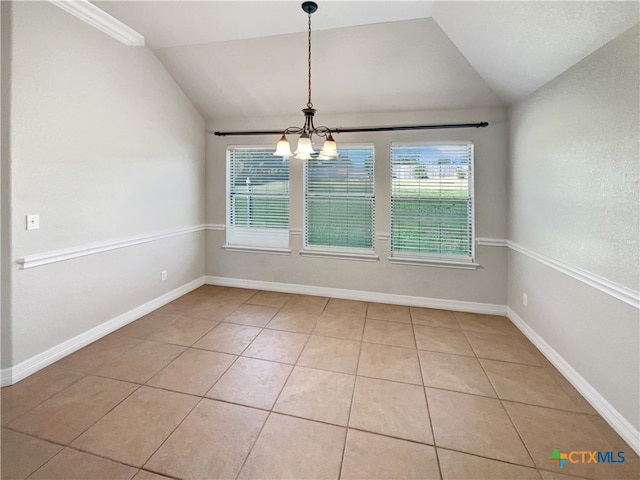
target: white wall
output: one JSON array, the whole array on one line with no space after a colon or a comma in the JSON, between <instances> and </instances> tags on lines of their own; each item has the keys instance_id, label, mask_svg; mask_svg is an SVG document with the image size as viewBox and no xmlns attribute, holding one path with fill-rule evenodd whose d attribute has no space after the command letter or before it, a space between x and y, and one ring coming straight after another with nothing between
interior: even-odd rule
<instances>
[{"instance_id":1,"label":"white wall","mask_svg":"<svg viewBox=\"0 0 640 480\"><path fill-rule=\"evenodd\" d=\"M12 188L11 221L11 346L13 350L8 367L14 366L204 275L204 233L195 232L23 270L15 263L23 257L167 232L204 223L204 173L205 127L203 119L148 48L125 46L47 2L14 2L12 7L11 84L11 154L8 164ZM40 214L40 230L25 230L25 215ZM160 270L168 270L168 280L161 283Z\"/></svg>"},{"instance_id":2,"label":"white wall","mask_svg":"<svg viewBox=\"0 0 640 480\"><path fill-rule=\"evenodd\" d=\"M389 264L390 248L389 241L377 239L375 249L380 260L376 262L315 258L300 255L302 235L291 235L291 255L275 255L226 251L221 248L225 243L225 231L208 231L206 272L209 276L330 288L495 305L504 305L506 301L506 283L507 253L503 247L476 247L476 261L482 266L476 271L432 267ZM489 127L478 129L436 130L342 134L335 137L338 143L373 143L375 147L376 207L376 233L390 233L390 146L392 141L472 141L475 146L476 237L506 238L506 200L507 136L506 113L502 108L489 109L459 110L330 116L320 111L316 114L316 125L338 126L455 123L489 121ZM228 145L252 144L276 146L277 136L253 137L219 137L209 134L207 146L207 224L225 225L225 153ZM294 117L233 120L208 125L211 130L277 129L302 123L304 119L301 114ZM290 228L300 231L303 227L302 163L292 159L290 174Z\"/></svg>"},{"instance_id":3,"label":"white wall","mask_svg":"<svg viewBox=\"0 0 640 480\"><path fill-rule=\"evenodd\" d=\"M639 274L639 101L639 29L636 25L512 108L510 115L509 239L519 246L594 275L597 281L637 297ZM514 250L509 259L508 306L570 364L637 431L640 426L640 332L638 307L610 296ZM522 293L528 293L528 307L522 305Z\"/></svg>"}]
</instances>

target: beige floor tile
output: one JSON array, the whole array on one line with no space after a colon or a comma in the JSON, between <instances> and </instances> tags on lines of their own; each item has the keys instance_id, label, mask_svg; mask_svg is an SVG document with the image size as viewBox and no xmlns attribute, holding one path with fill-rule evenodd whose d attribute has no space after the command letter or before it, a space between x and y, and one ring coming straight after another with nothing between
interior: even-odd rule
<instances>
[{"instance_id":1,"label":"beige floor tile","mask_svg":"<svg viewBox=\"0 0 640 480\"><path fill-rule=\"evenodd\" d=\"M145 467L164 474L180 478L209 479L235 478L255 441L269 413L259 410L205 399L201 401L146 464Z\"/></svg>"},{"instance_id":2,"label":"beige floor tile","mask_svg":"<svg viewBox=\"0 0 640 480\"><path fill-rule=\"evenodd\" d=\"M198 293L202 292L202 293L207 295L212 296L216 295L223 291L224 291L225 287L218 285L212 285L206 284L193 291L194 293Z\"/></svg>"},{"instance_id":3,"label":"beige floor tile","mask_svg":"<svg viewBox=\"0 0 640 480\"><path fill-rule=\"evenodd\" d=\"M113 358L91 372L93 374L141 384L146 382L183 352L187 348L179 346L143 340L140 343L120 356Z\"/></svg>"},{"instance_id":4,"label":"beige floor tile","mask_svg":"<svg viewBox=\"0 0 640 480\"><path fill-rule=\"evenodd\" d=\"M101 377L87 376L58 393L35 408L9 424L10 428L48 440L63 444L67 444L77 437L128 396L136 389L137 385Z\"/></svg>"},{"instance_id":5,"label":"beige floor tile","mask_svg":"<svg viewBox=\"0 0 640 480\"><path fill-rule=\"evenodd\" d=\"M571 476L549 471L541 470L537 470L541 476L543 480L588 480L583 477Z\"/></svg>"},{"instance_id":6,"label":"beige floor tile","mask_svg":"<svg viewBox=\"0 0 640 480\"><path fill-rule=\"evenodd\" d=\"M275 414L271 414L266 423L238 478L245 479L338 479L346 432L346 428Z\"/></svg>"},{"instance_id":7,"label":"beige floor tile","mask_svg":"<svg viewBox=\"0 0 640 480\"><path fill-rule=\"evenodd\" d=\"M438 455L443 476L443 480L475 480L480 479L503 480L542 480L536 469L512 464L439 448L438 449Z\"/></svg>"},{"instance_id":8,"label":"beige floor tile","mask_svg":"<svg viewBox=\"0 0 640 480\"><path fill-rule=\"evenodd\" d=\"M356 381L349 425L350 427L400 438L426 443L433 444L433 440L425 395L421 387L382 380L358 377Z\"/></svg>"},{"instance_id":9,"label":"beige floor tile","mask_svg":"<svg viewBox=\"0 0 640 480\"><path fill-rule=\"evenodd\" d=\"M112 334L102 338L64 358L53 364L57 367L87 373L92 371L99 367L106 362L118 358L140 343L140 339L136 338L132 338L119 334L120 329L117 334Z\"/></svg>"},{"instance_id":10,"label":"beige floor tile","mask_svg":"<svg viewBox=\"0 0 640 480\"><path fill-rule=\"evenodd\" d=\"M230 287L225 287L217 293L216 292L215 298L219 300L225 301L236 302L240 304L245 302L254 296L257 292L256 290L250 289Z\"/></svg>"},{"instance_id":11,"label":"beige floor tile","mask_svg":"<svg viewBox=\"0 0 640 480\"><path fill-rule=\"evenodd\" d=\"M245 303L249 304L266 306L280 308L285 305L290 298L291 294L279 292L269 291L258 291L258 292L245 302Z\"/></svg>"},{"instance_id":12,"label":"beige floor tile","mask_svg":"<svg viewBox=\"0 0 640 480\"><path fill-rule=\"evenodd\" d=\"M360 350L360 343L354 341L339 339L317 336L311 336L299 359L297 365L342 373L355 374L357 367Z\"/></svg>"},{"instance_id":13,"label":"beige floor tile","mask_svg":"<svg viewBox=\"0 0 640 480\"><path fill-rule=\"evenodd\" d=\"M258 408L271 409L283 387L293 367L285 364L250 358L240 357L217 382L206 395L208 397Z\"/></svg>"},{"instance_id":14,"label":"beige floor tile","mask_svg":"<svg viewBox=\"0 0 640 480\"><path fill-rule=\"evenodd\" d=\"M456 450L527 466L533 466L531 459L499 400L461 393L427 388L427 396L433 424L436 445Z\"/></svg>"},{"instance_id":15,"label":"beige floor tile","mask_svg":"<svg viewBox=\"0 0 640 480\"><path fill-rule=\"evenodd\" d=\"M637 456L631 457L632 451L626 444L615 435L608 435L597 417L589 415L509 402L504 401L504 405L531 454L538 468L564 474L594 478L637 479L639 470ZM565 452L574 451L625 451L625 462L616 464L580 463L565 463L561 470L559 466L551 464L550 458L555 448Z\"/></svg>"},{"instance_id":16,"label":"beige floor tile","mask_svg":"<svg viewBox=\"0 0 640 480\"><path fill-rule=\"evenodd\" d=\"M540 366L548 365L547 361L541 353L526 338L522 337L508 336L488 333L474 332L467 331L465 334L475 353L480 358L482 358Z\"/></svg>"},{"instance_id":17,"label":"beige floor tile","mask_svg":"<svg viewBox=\"0 0 640 480\"><path fill-rule=\"evenodd\" d=\"M272 330L263 330L255 339L248 348L244 351L243 356L292 364L295 364L300 354L306 343L309 336L298 333Z\"/></svg>"},{"instance_id":18,"label":"beige floor tile","mask_svg":"<svg viewBox=\"0 0 640 480\"><path fill-rule=\"evenodd\" d=\"M54 366L50 366L24 379L13 385L4 387L0 391L1 403L1 418L3 426L9 423L30 410L57 393L83 377L81 373L61 369Z\"/></svg>"},{"instance_id":19,"label":"beige floor tile","mask_svg":"<svg viewBox=\"0 0 640 480\"><path fill-rule=\"evenodd\" d=\"M268 323L267 328L272 329L299 333L310 334L315 327L319 314L315 313L311 313L301 310L289 309L291 310L281 311Z\"/></svg>"},{"instance_id":20,"label":"beige floor tile","mask_svg":"<svg viewBox=\"0 0 640 480\"><path fill-rule=\"evenodd\" d=\"M159 329L149 336L148 339L155 341L186 346L190 346L198 340L218 324L216 322L198 319L184 316L179 318L167 326Z\"/></svg>"},{"instance_id":21,"label":"beige floor tile","mask_svg":"<svg viewBox=\"0 0 640 480\"><path fill-rule=\"evenodd\" d=\"M197 397L143 386L124 401L73 442L73 447L131 465L142 466L199 401Z\"/></svg>"},{"instance_id":22,"label":"beige floor tile","mask_svg":"<svg viewBox=\"0 0 640 480\"><path fill-rule=\"evenodd\" d=\"M210 298L225 289L223 287L211 285L204 285L182 296L179 300L187 301L192 300L201 301Z\"/></svg>"},{"instance_id":23,"label":"beige floor tile","mask_svg":"<svg viewBox=\"0 0 640 480\"><path fill-rule=\"evenodd\" d=\"M495 315L481 314L466 312L455 312L455 316L463 330L467 330L487 333L504 334L523 336L519 330L507 317Z\"/></svg>"},{"instance_id":24,"label":"beige floor tile","mask_svg":"<svg viewBox=\"0 0 640 480\"><path fill-rule=\"evenodd\" d=\"M552 366L549 366L548 369L555 382L573 402L575 406L575 411L595 415L599 415L591 405L561 373Z\"/></svg>"},{"instance_id":25,"label":"beige floor tile","mask_svg":"<svg viewBox=\"0 0 640 480\"><path fill-rule=\"evenodd\" d=\"M282 308L283 311L294 310L302 310L311 313L319 314L322 313L329 299L327 297L293 294Z\"/></svg>"},{"instance_id":26,"label":"beige floor tile","mask_svg":"<svg viewBox=\"0 0 640 480\"><path fill-rule=\"evenodd\" d=\"M206 335L193 345L194 347L223 353L240 355L246 348L257 336L262 329L250 326L243 326L226 323L222 323L218 325Z\"/></svg>"},{"instance_id":27,"label":"beige floor tile","mask_svg":"<svg viewBox=\"0 0 640 480\"><path fill-rule=\"evenodd\" d=\"M350 340L361 341L365 322L365 318L343 315L336 315L324 313L318 317L318 319L313 334L328 337L344 339Z\"/></svg>"},{"instance_id":28,"label":"beige floor tile","mask_svg":"<svg viewBox=\"0 0 640 480\"><path fill-rule=\"evenodd\" d=\"M366 317L367 307L367 302L353 300L330 298L324 310L324 313L336 315L341 315L354 316L363 318Z\"/></svg>"},{"instance_id":29,"label":"beige floor tile","mask_svg":"<svg viewBox=\"0 0 640 480\"><path fill-rule=\"evenodd\" d=\"M585 404L574 402L556 382L551 369L527 365L481 359L481 362L499 397L508 400L559 409L592 413L591 407L587 411L581 410Z\"/></svg>"},{"instance_id":30,"label":"beige floor tile","mask_svg":"<svg viewBox=\"0 0 640 480\"><path fill-rule=\"evenodd\" d=\"M225 322L260 327L265 327L276 314L278 312L278 308L274 307L257 305L246 305L242 305L224 320Z\"/></svg>"},{"instance_id":31,"label":"beige floor tile","mask_svg":"<svg viewBox=\"0 0 640 480\"><path fill-rule=\"evenodd\" d=\"M363 338L363 342L412 348L416 348L412 325L389 321L375 320L369 318L366 320Z\"/></svg>"},{"instance_id":32,"label":"beige floor tile","mask_svg":"<svg viewBox=\"0 0 640 480\"><path fill-rule=\"evenodd\" d=\"M418 349L447 353L471 356L475 356L473 351L463 332L459 330L448 328L431 327L420 325L414 325L415 338Z\"/></svg>"},{"instance_id":33,"label":"beige floor tile","mask_svg":"<svg viewBox=\"0 0 640 480\"><path fill-rule=\"evenodd\" d=\"M342 469L341 479L366 480L389 479L416 479L424 480L428 479L439 480L440 476L434 447L360 431L350 429L347 434L346 444Z\"/></svg>"},{"instance_id":34,"label":"beige floor tile","mask_svg":"<svg viewBox=\"0 0 640 480\"><path fill-rule=\"evenodd\" d=\"M204 395L231 365L237 357L233 355L196 349L188 349L171 363L147 382L148 385L200 396Z\"/></svg>"},{"instance_id":35,"label":"beige floor tile","mask_svg":"<svg viewBox=\"0 0 640 480\"><path fill-rule=\"evenodd\" d=\"M180 312L180 314L184 314L186 309L190 308L194 305L206 300L206 297L198 295L190 295L186 294L156 310L153 312L164 313L173 313Z\"/></svg>"},{"instance_id":36,"label":"beige floor tile","mask_svg":"<svg viewBox=\"0 0 640 480\"><path fill-rule=\"evenodd\" d=\"M158 330L169 325L181 316L177 313L167 314L158 313L156 311L144 316L139 319L128 324L116 331L120 334L137 338L145 339Z\"/></svg>"},{"instance_id":37,"label":"beige floor tile","mask_svg":"<svg viewBox=\"0 0 640 480\"><path fill-rule=\"evenodd\" d=\"M65 449L49 461L29 478L31 480L67 480L71 479L94 480L102 480L106 479L113 480L129 480L137 473L137 469L126 465L92 455L67 448Z\"/></svg>"},{"instance_id":38,"label":"beige floor tile","mask_svg":"<svg viewBox=\"0 0 640 480\"><path fill-rule=\"evenodd\" d=\"M409 307L405 306L380 303L369 303L367 310L367 318L404 323L411 323L411 317Z\"/></svg>"},{"instance_id":39,"label":"beige floor tile","mask_svg":"<svg viewBox=\"0 0 640 480\"><path fill-rule=\"evenodd\" d=\"M284 387L273 409L278 412L343 426L347 426L353 391L356 376L302 367L295 367Z\"/></svg>"},{"instance_id":40,"label":"beige floor tile","mask_svg":"<svg viewBox=\"0 0 640 480\"><path fill-rule=\"evenodd\" d=\"M8 480L21 480L26 478L62 450L63 447L16 432L11 431L3 428L1 432L1 445L0 478Z\"/></svg>"},{"instance_id":41,"label":"beige floor tile","mask_svg":"<svg viewBox=\"0 0 640 480\"><path fill-rule=\"evenodd\" d=\"M422 385L422 378L417 354L417 350L399 347L362 343L360 358L358 368L358 375L414 384Z\"/></svg>"},{"instance_id":42,"label":"beige floor tile","mask_svg":"<svg viewBox=\"0 0 640 480\"><path fill-rule=\"evenodd\" d=\"M157 309L152 312L154 314L169 315L173 315L180 316L184 315L189 307L187 307L178 303L180 299L177 299Z\"/></svg>"},{"instance_id":43,"label":"beige floor tile","mask_svg":"<svg viewBox=\"0 0 640 480\"><path fill-rule=\"evenodd\" d=\"M229 299L219 298L219 294L207 300L194 305L185 312L186 315L193 318L197 318L210 321L215 321L219 322L224 320L240 306L242 302Z\"/></svg>"},{"instance_id":44,"label":"beige floor tile","mask_svg":"<svg viewBox=\"0 0 640 480\"><path fill-rule=\"evenodd\" d=\"M427 308L411 307L410 308L411 317L414 324L435 327L451 328L460 329L460 326L456 319L453 311Z\"/></svg>"},{"instance_id":45,"label":"beige floor tile","mask_svg":"<svg viewBox=\"0 0 640 480\"><path fill-rule=\"evenodd\" d=\"M444 389L492 397L496 397L496 394L480 363L476 358L464 356L425 351L420 350L418 353L420 361L424 385Z\"/></svg>"},{"instance_id":46,"label":"beige floor tile","mask_svg":"<svg viewBox=\"0 0 640 480\"><path fill-rule=\"evenodd\" d=\"M139 470L137 474L133 477L133 480L170 480L170 477L168 477L151 472L144 470Z\"/></svg>"}]
</instances>

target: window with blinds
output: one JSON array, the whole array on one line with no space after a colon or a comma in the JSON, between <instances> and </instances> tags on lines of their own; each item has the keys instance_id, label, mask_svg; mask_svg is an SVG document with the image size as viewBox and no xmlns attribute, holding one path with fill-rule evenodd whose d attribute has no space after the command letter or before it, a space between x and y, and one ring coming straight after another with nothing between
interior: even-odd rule
<instances>
[{"instance_id":1,"label":"window with blinds","mask_svg":"<svg viewBox=\"0 0 640 480\"><path fill-rule=\"evenodd\" d=\"M226 233L227 237L227 245L232 246L275 248L287 248L289 244L289 163L287 157L273 157L273 147L230 147L227 151L227 184L228 196Z\"/></svg>"},{"instance_id":2,"label":"window with blinds","mask_svg":"<svg viewBox=\"0 0 640 480\"><path fill-rule=\"evenodd\" d=\"M314 159L307 161L304 168L304 245L311 248L361 252L374 250L374 145L340 145L338 151L340 156L336 159L326 160Z\"/></svg>"},{"instance_id":3,"label":"window with blinds","mask_svg":"<svg viewBox=\"0 0 640 480\"><path fill-rule=\"evenodd\" d=\"M473 147L472 143L408 144L394 144L391 149L391 182L392 186L391 207L391 245L392 257L430 257L440 260L473 261Z\"/></svg>"}]
</instances>

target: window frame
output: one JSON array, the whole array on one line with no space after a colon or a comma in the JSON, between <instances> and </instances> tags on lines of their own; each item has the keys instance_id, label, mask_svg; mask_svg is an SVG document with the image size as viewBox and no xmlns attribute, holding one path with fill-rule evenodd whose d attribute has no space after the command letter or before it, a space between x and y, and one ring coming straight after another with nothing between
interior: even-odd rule
<instances>
[{"instance_id":1,"label":"window frame","mask_svg":"<svg viewBox=\"0 0 640 480\"><path fill-rule=\"evenodd\" d=\"M221 247L225 250L280 254L291 254L290 244L291 196L291 172L289 160L278 157L273 158L287 162L288 183L286 196L281 197L286 198L287 210L287 227L283 229L235 226L231 224L232 212L232 150L256 150L273 151L273 145L226 145L226 152L225 179L226 183L225 218L225 244ZM243 236L244 232L247 238L255 240L259 239L260 232L267 238L271 237L271 241L262 243L249 240L247 243L237 243ZM232 239L234 230L238 232L237 239Z\"/></svg>"},{"instance_id":2,"label":"window frame","mask_svg":"<svg viewBox=\"0 0 640 480\"><path fill-rule=\"evenodd\" d=\"M475 216L475 150L473 141L444 141L437 141L391 142L390 148L389 167L390 217L389 215L390 229L389 243L390 255L388 259L390 263L414 265L426 265L440 267L468 269L476 270L480 265L475 262L476 257L475 244L476 239ZM461 145L468 146L470 150L469 170L470 174L470 179L468 187L468 198L470 213L467 217L471 231L469 242L470 257L465 256L441 254L397 251L393 247L394 199L398 196L393 194L394 168L394 147L415 147L446 146L449 145ZM437 197L444 200L448 197Z\"/></svg>"},{"instance_id":3,"label":"window frame","mask_svg":"<svg viewBox=\"0 0 640 480\"><path fill-rule=\"evenodd\" d=\"M371 152L371 172L372 176L371 183L372 186L370 194L355 195L355 197L364 199L366 198L371 201L371 222L370 226L371 238L371 248L365 248L309 244L309 237L308 198L322 195L308 195L308 177L309 161L305 161L302 174L302 180L303 186L302 190L303 210L302 247L300 254L304 256L312 256L365 261L379 261L379 256L375 253L376 243L376 233L375 229L376 219L376 183L375 179L376 175L375 168L376 159L375 154L375 142L360 142L358 143L342 143L338 145L338 151L349 149L369 149ZM332 198L331 194L325 197ZM325 160L331 162L336 160ZM341 195L335 195L336 198Z\"/></svg>"}]
</instances>

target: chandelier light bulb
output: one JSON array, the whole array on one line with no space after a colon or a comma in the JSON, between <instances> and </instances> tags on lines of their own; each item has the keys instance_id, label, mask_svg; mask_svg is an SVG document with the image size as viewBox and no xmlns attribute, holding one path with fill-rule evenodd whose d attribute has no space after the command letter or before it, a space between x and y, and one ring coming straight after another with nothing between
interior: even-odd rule
<instances>
[{"instance_id":1,"label":"chandelier light bulb","mask_svg":"<svg viewBox=\"0 0 640 480\"><path fill-rule=\"evenodd\" d=\"M293 155L290 148L290 145L285 135L283 135L278 142L276 150L273 154L275 156L289 157Z\"/></svg>"},{"instance_id":2,"label":"chandelier light bulb","mask_svg":"<svg viewBox=\"0 0 640 480\"><path fill-rule=\"evenodd\" d=\"M296 158L300 159L302 155L306 156L310 156L312 154L317 153L313 149L310 136L309 134L304 133L299 137L297 148L295 152Z\"/></svg>"}]
</instances>

